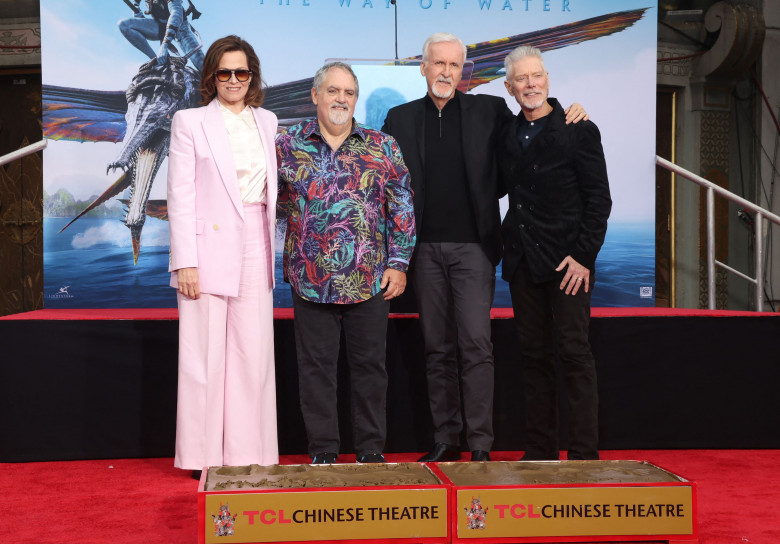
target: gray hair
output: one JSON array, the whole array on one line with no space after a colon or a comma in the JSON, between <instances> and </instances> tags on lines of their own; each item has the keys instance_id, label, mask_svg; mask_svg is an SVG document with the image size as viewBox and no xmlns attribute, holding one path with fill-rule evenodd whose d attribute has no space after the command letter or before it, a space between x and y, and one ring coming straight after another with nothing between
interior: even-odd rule
<instances>
[{"instance_id":1,"label":"gray hair","mask_svg":"<svg viewBox=\"0 0 780 544\"><path fill-rule=\"evenodd\" d=\"M313 80L313 86L317 91L319 93L324 80L329 70L336 68L342 69L350 74L354 80L355 86L356 96L359 96L359 85L357 77L349 64L339 61L334 61L327 63L317 70Z\"/></svg>"},{"instance_id":2,"label":"gray hair","mask_svg":"<svg viewBox=\"0 0 780 544\"><path fill-rule=\"evenodd\" d=\"M506 74L506 79L510 80L513 74L514 67L514 63L527 57L531 57L538 58L542 64L543 69L544 68L544 64L541 51L539 49L532 46L519 46L510 52L506 57L504 61L504 66Z\"/></svg>"},{"instance_id":3,"label":"gray hair","mask_svg":"<svg viewBox=\"0 0 780 544\"><path fill-rule=\"evenodd\" d=\"M441 32L439 33L434 33L427 38L423 45L423 49L422 60L427 62L429 57L429 49L432 44L445 42L450 43L457 43L463 49L463 61L465 62L467 55L467 49L462 40L453 34L445 32Z\"/></svg>"}]
</instances>

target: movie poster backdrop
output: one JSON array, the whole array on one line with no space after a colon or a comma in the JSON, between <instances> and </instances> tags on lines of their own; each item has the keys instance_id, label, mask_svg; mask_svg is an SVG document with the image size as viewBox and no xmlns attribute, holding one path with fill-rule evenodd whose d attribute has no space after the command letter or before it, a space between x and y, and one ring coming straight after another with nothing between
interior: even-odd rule
<instances>
[{"instance_id":1,"label":"movie poster backdrop","mask_svg":"<svg viewBox=\"0 0 780 544\"><path fill-rule=\"evenodd\" d=\"M584 106L601 131L614 205L605 242L597 263L593 306L654 306L654 177L656 38L657 2L630 0L398 0L395 5L389 0L177 0L168 2L119 0L41 0L44 134L50 143L44 153L44 242L45 306L49 308L175 307L175 291L169 287L166 183L170 117L176 110L198 105L199 57L190 44L200 43L204 52L216 38L235 33L252 43L259 55L268 92L265 106L276 113L282 127L316 114L309 95L314 72L328 59L348 59L355 67L362 88L355 115L358 121L380 129L387 107L424 96L426 84L417 67L423 41L431 32L455 32L468 46L472 65L464 78L465 91L503 96L514 113L520 109L504 88L503 57L517 45L532 44L543 50L550 79L550 93L565 106L577 101ZM188 32L176 36L165 63L151 62L141 48L160 53L159 35L165 32L169 6L186 14ZM277 265L274 299L278 307L290 306L290 292ZM498 266L494 307L510 307L512 302Z\"/></svg>"}]
</instances>

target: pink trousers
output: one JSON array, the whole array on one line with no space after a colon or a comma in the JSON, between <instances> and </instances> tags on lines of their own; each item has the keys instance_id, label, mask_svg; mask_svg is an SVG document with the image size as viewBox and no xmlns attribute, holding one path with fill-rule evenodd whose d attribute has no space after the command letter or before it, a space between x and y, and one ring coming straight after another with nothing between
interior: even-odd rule
<instances>
[{"instance_id":1,"label":"pink trousers","mask_svg":"<svg viewBox=\"0 0 780 544\"><path fill-rule=\"evenodd\" d=\"M184 469L200 469L210 466L261 464L266 465L278 463L275 375L273 340L273 308L272 285L273 258L264 205L244 206L245 226L245 240L239 293L236 297L202 294L198 300L189 299L178 293L179 321L179 359L175 466Z\"/></svg>"}]
</instances>

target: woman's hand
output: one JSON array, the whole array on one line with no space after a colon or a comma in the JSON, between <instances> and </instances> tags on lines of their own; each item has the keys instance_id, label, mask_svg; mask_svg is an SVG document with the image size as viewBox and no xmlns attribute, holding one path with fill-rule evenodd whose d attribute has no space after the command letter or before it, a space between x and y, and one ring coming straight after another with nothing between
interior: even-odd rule
<instances>
[{"instance_id":1,"label":"woman's hand","mask_svg":"<svg viewBox=\"0 0 780 544\"><path fill-rule=\"evenodd\" d=\"M199 299L200 293L197 267L192 267L190 268L183 268L177 270L178 289L181 294L191 299Z\"/></svg>"}]
</instances>

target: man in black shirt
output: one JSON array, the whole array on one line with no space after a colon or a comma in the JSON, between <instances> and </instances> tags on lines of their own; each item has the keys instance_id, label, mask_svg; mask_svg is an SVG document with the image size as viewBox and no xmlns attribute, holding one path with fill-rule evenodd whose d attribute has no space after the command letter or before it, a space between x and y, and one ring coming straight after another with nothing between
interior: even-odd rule
<instances>
[{"instance_id":1,"label":"man in black shirt","mask_svg":"<svg viewBox=\"0 0 780 544\"><path fill-rule=\"evenodd\" d=\"M527 444L523 460L555 460L559 459L557 383L554 358L557 353L563 365L570 416L568 459L598 459L598 399L595 364L588 340L591 294L595 279L595 260L605 238L611 202L606 166L598 128L590 120L567 126L563 110L557 100L548 97L549 81L539 49L521 46L508 55L505 61L507 90L521 106L521 113L503 127L499 140L498 158L501 178L509 197L509 208L503 224L504 246L503 278L509 282L522 356L526 410Z\"/></svg>"}]
</instances>

